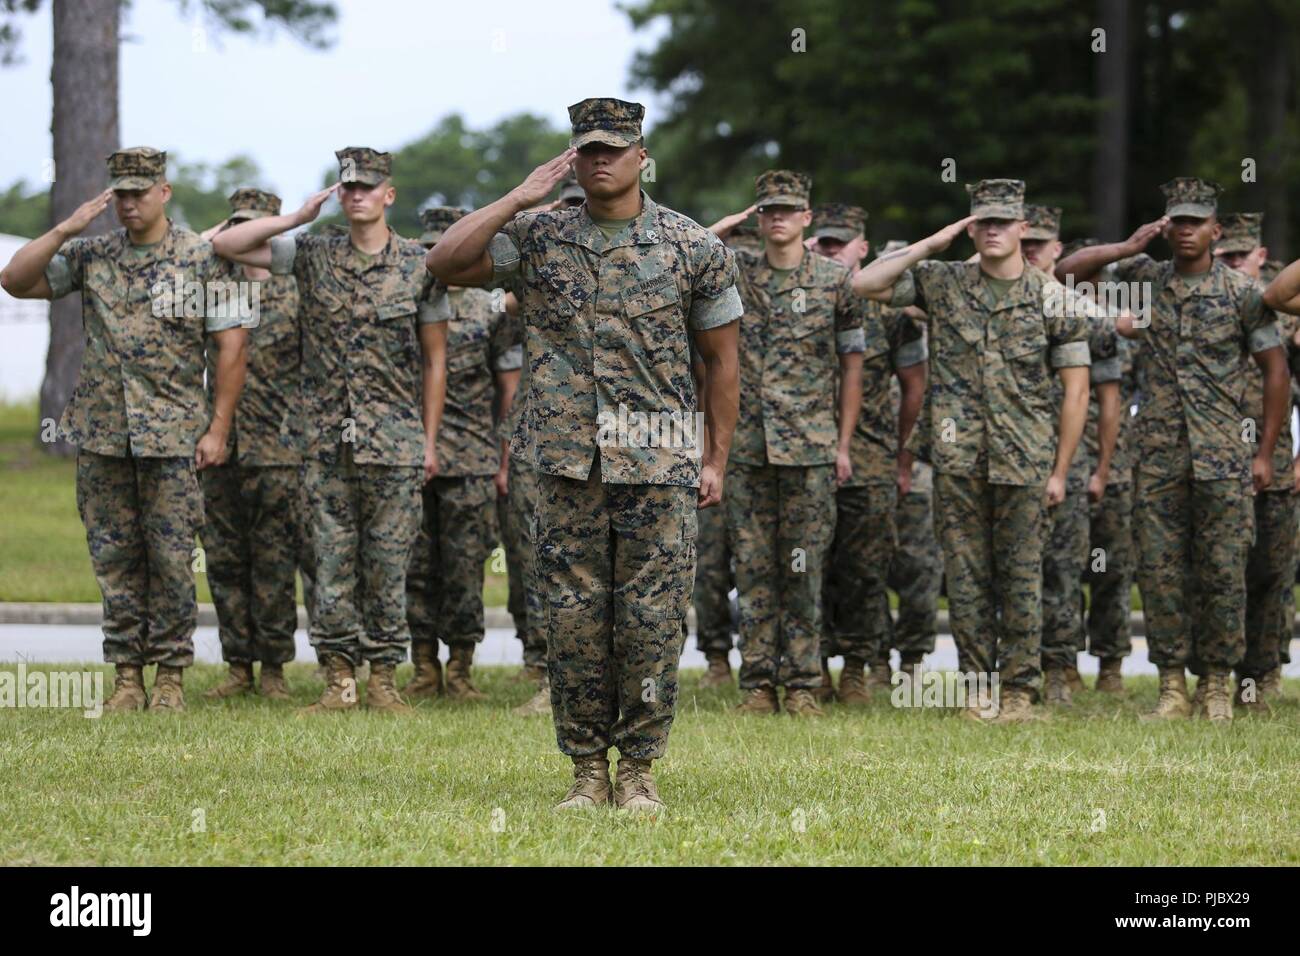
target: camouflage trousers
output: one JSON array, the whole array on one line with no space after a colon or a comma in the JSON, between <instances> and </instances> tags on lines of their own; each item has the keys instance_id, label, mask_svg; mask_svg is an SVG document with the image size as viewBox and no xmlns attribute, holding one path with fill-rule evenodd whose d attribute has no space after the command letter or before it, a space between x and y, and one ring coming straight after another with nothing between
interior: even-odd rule
<instances>
[{"instance_id":1,"label":"camouflage trousers","mask_svg":"<svg viewBox=\"0 0 1300 956\"><path fill-rule=\"evenodd\" d=\"M537 498L537 478L532 465L521 459L512 458L509 465L508 495L497 499L497 511L502 543L505 550L508 576L508 610L513 620L517 635L522 645L525 666L545 667L546 663L545 635L541 623L541 604L535 577L532 532L533 514Z\"/></svg>"},{"instance_id":2,"label":"camouflage trousers","mask_svg":"<svg viewBox=\"0 0 1300 956\"><path fill-rule=\"evenodd\" d=\"M836 514L833 466L761 466L736 463L728 468L724 498L727 508L728 533L735 557L740 613L741 688L784 686L788 688L813 688L821 683L822 598L824 565L834 538Z\"/></svg>"},{"instance_id":3,"label":"camouflage trousers","mask_svg":"<svg viewBox=\"0 0 1300 956\"><path fill-rule=\"evenodd\" d=\"M1239 479L1196 481L1187 476L1162 476L1139 473L1136 486L1135 535L1138 556L1137 578L1142 597L1150 661L1159 667L1187 668L1197 661L1204 665L1231 668L1240 663L1245 651L1244 629L1247 555L1253 535L1253 508L1245 484Z\"/></svg>"},{"instance_id":4,"label":"camouflage trousers","mask_svg":"<svg viewBox=\"0 0 1300 956\"><path fill-rule=\"evenodd\" d=\"M1089 504L1086 490L1068 491L1060 503L1046 510L1047 538L1042 557L1042 619L1041 660L1043 668L1062 668L1076 665L1078 649L1085 643L1081 580L1087 562L1089 544Z\"/></svg>"},{"instance_id":5,"label":"camouflage trousers","mask_svg":"<svg viewBox=\"0 0 1300 956\"><path fill-rule=\"evenodd\" d=\"M703 652L729 653L732 646L732 619L729 593L733 585L731 551L728 540L725 507L712 507L699 512L697 545L698 557L692 601L696 615L697 627L696 647Z\"/></svg>"},{"instance_id":6,"label":"camouflage trousers","mask_svg":"<svg viewBox=\"0 0 1300 956\"><path fill-rule=\"evenodd\" d=\"M890 615L887 585L888 570L896 548L895 516L897 504L897 487L892 483L839 488L835 494L836 520L829 567L825 571L823 598L824 634L821 657L843 655L874 662L889 657Z\"/></svg>"},{"instance_id":7,"label":"camouflage trousers","mask_svg":"<svg viewBox=\"0 0 1300 956\"><path fill-rule=\"evenodd\" d=\"M895 516L897 543L889 569L888 584L898 595L898 615L896 623L890 617L891 633L890 644L902 654L928 654L934 652L937 632L937 608L943 573L942 555L935 534L933 498L931 492L911 492L900 497Z\"/></svg>"},{"instance_id":8,"label":"camouflage trousers","mask_svg":"<svg viewBox=\"0 0 1300 956\"><path fill-rule=\"evenodd\" d=\"M693 487L601 483L598 459L588 480L582 481L540 473L534 523L536 573L541 595L553 716L559 749L568 756L604 755L611 745L632 759L659 759L664 755L675 712L683 625L692 588L696 557L697 491Z\"/></svg>"},{"instance_id":9,"label":"camouflage trousers","mask_svg":"<svg viewBox=\"0 0 1300 956\"><path fill-rule=\"evenodd\" d=\"M354 662L400 663L405 659L409 630L406 619L405 580L411 552L421 521L421 468L354 463L351 444L342 443L342 449L330 457L306 461L302 468L309 509L308 517L313 549L316 556L315 609L309 634L318 656L337 653Z\"/></svg>"},{"instance_id":10,"label":"camouflage trousers","mask_svg":"<svg viewBox=\"0 0 1300 956\"><path fill-rule=\"evenodd\" d=\"M82 450L77 454L76 497L78 511L85 527L92 566L103 600L104 661L116 664L190 666L193 662L193 634L198 620L193 565L196 549L196 535L203 522L203 502L192 457L157 458L105 456Z\"/></svg>"},{"instance_id":11,"label":"camouflage trousers","mask_svg":"<svg viewBox=\"0 0 1300 956\"><path fill-rule=\"evenodd\" d=\"M1089 557L1085 565L1084 576L1090 586L1086 625L1086 638L1090 654L1101 659L1124 658L1132 653L1130 618L1134 562L1132 517L1133 507L1132 484L1107 486L1102 501L1090 505Z\"/></svg>"},{"instance_id":12,"label":"camouflage trousers","mask_svg":"<svg viewBox=\"0 0 1300 956\"><path fill-rule=\"evenodd\" d=\"M1247 560L1246 588L1245 653L1238 670L1240 676L1258 679L1280 665L1282 648L1290 642L1294 619L1293 603L1286 601L1295 581L1297 552L1297 498L1288 491L1267 491L1254 497L1255 539Z\"/></svg>"},{"instance_id":13,"label":"camouflage trousers","mask_svg":"<svg viewBox=\"0 0 1300 956\"><path fill-rule=\"evenodd\" d=\"M1041 628L1042 542L1046 521L1043 486L994 485L983 479L935 473L935 499L939 537L943 553L952 632L958 651L960 672L982 674L998 673L1001 685L1036 691L1040 676Z\"/></svg>"},{"instance_id":14,"label":"camouflage trousers","mask_svg":"<svg viewBox=\"0 0 1300 956\"><path fill-rule=\"evenodd\" d=\"M492 476L436 477L423 486L423 519L411 553L406 576L406 613L412 641L436 644L440 640L449 645L479 643L484 638L484 612L483 597L484 565L497 539L496 494Z\"/></svg>"},{"instance_id":15,"label":"camouflage trousers","mask_svg":"<svg viewBox=\"0 0 1300 956\"><path fill-rule=\"evenodd\" d=\"M312 564L303 515L303 500L298 466L245 466L232 462L198 473L205 502L205 523L201 532L207 576L217 614L223 659L229 662L281 664L295 659L294 633L297 626L296 569Z\"/></svg>"}]
</instances>

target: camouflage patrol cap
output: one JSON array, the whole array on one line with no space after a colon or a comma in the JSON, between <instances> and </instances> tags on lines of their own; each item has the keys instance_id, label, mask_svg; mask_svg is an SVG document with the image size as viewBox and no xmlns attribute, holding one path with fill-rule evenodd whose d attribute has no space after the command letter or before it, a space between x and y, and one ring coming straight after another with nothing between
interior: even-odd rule
<instances>
[{"instance_id":1,"label":"camouflage patrol cap","mask_svg":"<svg viewBox=\"0 0 1300 956\"><path fill-rule=\"evenodd\" d=\"M984 179L973 185L967 183L966 188L971 198L970 214L979 219L994 219L1021 220L1025 218L1024 203L1025 184L1022 180L1008 179Z\"/></svg>"},{"instance_id":2,"label":"camouflage patrol cap","mask_svg":"<svg viewBox=\"0 0 1300 956\"><path fill-rule=\"evenodd\" d=\"M760 211L768 206L786 206L801 209L808 209L810 205L811 178L803 173L790 170L767 170L756 177L755 186L757 205Z\"/></svg>"},{"instance_id":3,"label":"camouflage patrol cap","mask_svg":"<svg viewBox=\"0 0 1300 956\"><path fill-rule=\"evenodd\" d=\"M1220 219L1222 230L1221 238L1214 245L1214 253L1245 253L1253 251L1261 245L1261 238L1263 213L1259 212L1227 214Z\"/></svg>"},{"instance_id":4,"label":"camouflage patrol cap","mask_svg":"<svg viewBox=\"0 0 1300 956\"><path fill-rule=\"evenodd\" d=\"M1061 214L1062 210L1058 207L1051 207L1027 204L1024 208L1025 218L1029 224L1023 238L1027 240L1059 240Z\"/></svg>"},{"instance_id":5,"label":"camouflage patrol cap","mask_svg":"<svg viewBox=\"0 0 1300 956\"><path fill-rule=\"evenodd\" d=\"M143 190L165 180L167 157L166 152L149 147L134 147L113 152L106 160L110 177L109 188L113 190Z\"/></svg>"},{"instance_id":6,"label":"camouflage patrol cap","mask_svg":"<svg viewBox=\"0 0 1300 956\"><path fill-rule=\"evenodd\" d=\"M423 230L419 240L423 245L431 246L437 243L448 228L466 214L466 210L455 207L437 206L421 210L419 214L419 220Z\"/></svg>"},{"instance_id":7,"label":"camouflage patrol cap","mask_svg":"<svg viewBox=\"0 0 1300 956\"><path fill-rule=\"evenodd\" d=\"M577 181L576 174L571 171L560 183L559 192L559 201L564 202L574 199L585 201L586 196L584 191Z\"/></svg>"},{"instance_id":8,"label":"camouflage patrol cap","mask_svg":"<svg viewBox=\"0 0 1300 956\"><path fill-rule=\"evenodd\" d=\"M812 236L818 239L825 237L839 240L846 243L864 236L868 213L860 207L832 202L820 204L814 208L812 220Z\"/></svg>"},{"instance_id":9,"label":"camouflage patrol cap","mask_svg":"<svg viewBox=\"0 0 1300 956\"><path fill-rule=\"evenodd\" d=\"M236 189L229 198L232 211L228 219L233 222L279 215L281 207L281 201L279 197L269 192L249 187Z\"/></svg>"},{"instance_id":10,"label":"camouflage patrol cap","mask_svg":"<svg viewBox=\"0 0 1300 956\"><path fill-rule=\"evenodd\" d=\"M391 177L391 153L379 152L367 147L347 147L336 151L335 155L339 161L341 183L355 182L372 187Z\"/></svg>"},{"instance_id":11,"label":"camouflage patrol cap","mask_svg":"<svg viewBox=\"0 0 1300 956\"><path fill-rule=\"evenodd\" d=\"M613 98L589 98L568 107L572 130L570 148L580 148L591 143L601 143L621 148L626 147L642 138L641 125L644 114L644 105Z\"/></svg>"},{"instance_id":12,"label":"camouflage patrol cap","mask_svg":"<svg viewBox=\"0 0 1300 956\"><path fill-rule=\"evenodd\" d=\"M1170 217L1183 216L1203 219L1215 215L1217 208L1217 198L1222 188L1215 182L1193 177L1178 177L1164 184L1160 188L1166 198L1165 215Z\"/></svg>"},{"instance_id":13,"label":"camouflage patrol cap","mask_svg":"<svg viewBox=\"0 0 1300 956\"><path fill-rule=\"evenodd\" d=\"M1086 237L1071 240L1063 245L1061 259L1064 260L1079 250L1086 247L1100 245L1102 240L1094 237Z\"/></svg>"},{"instance_id":14,"label":"camouflage patrol cap","mask_svg":"<svg viewBox=\"0 0 1300 956\"><path fill-rule=\"evenodd\" d=\"M876 257L878 258L882 256L905 248L910 245L906 240L894 239L886 242L877 252Z\"/></svg>"}]
</instances>

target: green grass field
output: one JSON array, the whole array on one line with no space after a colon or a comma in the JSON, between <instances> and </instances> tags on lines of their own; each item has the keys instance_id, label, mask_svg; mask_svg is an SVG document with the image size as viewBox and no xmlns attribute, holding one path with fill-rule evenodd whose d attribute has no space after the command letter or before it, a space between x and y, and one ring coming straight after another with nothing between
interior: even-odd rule
<instances>
[{"instance_id":1,"label":"green grass field","mask_svg":"<svg viewBox=\"0 0 1300 956\"><path fill-rule=\"evenodd\" d=\"M0 524L0 602L99 602L101 598L89 559L84 529L77 511L75 491L75 461L43 455L35 440L38 417L36 402L21 404L0 404L0 512L5 518ZM489 606L504 606L508 593L506 576L493 572L489 559L485 579L484 599ZM205 574L195 575L199 602L212 601Z\"/></svg>"},{"instance_id":2,"label":"green grass field","mask_svg":"<svg viewBox=\"0 0 1300 956\"><path fill-rule=\"evenodd\" d=\"M291 705L251 699L213 704L198 698L222 674L219 667L198 665L188 675L189 712L183 715L128 714L88 719L73 711L12 710L0 714L0 865L27 864L596 864L1295 864L1300 858L1294 803L1300 784L1299 688L1267 718L1240 718L1225 728L1200 721L1148 726L1135 718L1154 701L1154 680L1134 679L1132 697L1119 703L1087 692L1071 712L1038 725L976 726L940 711L895 711L884 702L863 712L836 708L822 721L737 717L728 712L737 691L696 691L697 673L686 674L668 757L656 769L668 812L658 819L626 818L610 810L565 816L549 810L569 783L569 762L556 751L550 720L515 718L507 709L527 698L529 687L508 683L511 668L480 668L478 682L492 697L481 704L426 703L406 719L358 713L299 718ZM309 665L293 665L290 675L299 705L310 702L320 687Z\"/></svg>"}]
</instances>

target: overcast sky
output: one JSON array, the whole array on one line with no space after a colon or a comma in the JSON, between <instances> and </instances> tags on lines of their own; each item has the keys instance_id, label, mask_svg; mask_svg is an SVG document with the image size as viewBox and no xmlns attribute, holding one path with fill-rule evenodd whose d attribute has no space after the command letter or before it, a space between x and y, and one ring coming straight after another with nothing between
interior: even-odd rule
<instances>
[{"instance_id":1,"label":"overcast sky","mask_svg":"<svg viewBox=\"0 0 1300 956\"><path fill-rule=\"evenodd\" d=\"M591 95L612 95L648 103L648 127L655 118L648 94L628 87L628 69L636 49L650 47L665 28L659 22L637 34L611 0L571 0L550 4L512 0L451 1L441 0L334 0L339 12L333 47L316 53L279 30L269 36L239 37L207 30L197 9L183 17L179 0L133 0L124 18L120 64L120 126L123 145L151 145L174 152L188 161L218 162L240 152L251 155L289 206L297 203L315 187L337 148L353 144L393 150L427 131L446 113L461 112L472 126L485 126L504 116L527 110L567 125L567 105ZM0 156L0 188L20 179L39 183L50 150L52 20L47 1L37 15L20 17L22 63L0 71L6 148Z\"/></svg>"}]
</instances>

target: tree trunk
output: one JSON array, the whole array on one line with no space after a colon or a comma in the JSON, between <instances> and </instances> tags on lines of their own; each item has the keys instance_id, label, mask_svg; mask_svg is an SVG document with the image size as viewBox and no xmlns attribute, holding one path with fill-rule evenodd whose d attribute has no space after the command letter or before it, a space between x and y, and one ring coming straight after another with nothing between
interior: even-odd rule
<instances>
[{"instance_id":1,"label":"tree trunk","mask_svg":"<svg viewBox=\"0 0 1300 956\"><path fill-rule=\"evenodd\" d=\"M1249 114L1249 149L1257 161L1257 179L1260 201L1251 208L1264 212L1263 242L1270 250L1270 258L1290 257L1289 236L1288 126L1287 121L1288 96L1291 88L1291 46L1287 41L1287 26L1275 3L1261 4L1251 21L1256 35L1253 76L1248 75L1251 104Z\"/></svg>"},{"instance_id":2,"label":"tree trunk","mask_svg":"<svg viewBox=\"0 0 1300 956\"><path fill-rule=\"evenodd\" d=\"M54 177L51 190L51 225L56 224L107 185L105 158L119 147L118 96L120 0L54 0L52 6L54 43L52 72ZM79 372L84 349L80 295L75 292L51 304L50 337L40 401L40 420L59 419L70 397ZM94 222L82 235L94 235L112 229L112 215L109 211ZM73 449L61 441L43 446L52 453L68 455Z\"/></svg>"},{"instance_id":3,"label":"tree trunk","mask_svg":"<svg viewBox=\"0 0 1300 956\"><path fill-rule=\"evenodd\" d=\"M1098 0L1099 25L1105 30L1106 52L1097 56L1095 79L1096 96L1100 104L1097 123L1097 144L1092 187L1095 235L1105 241L1113 241L1127 235L1127 195L1129 155L1130 53L1129 17L1127 0Z\"/></svg>"}]
</instances>

